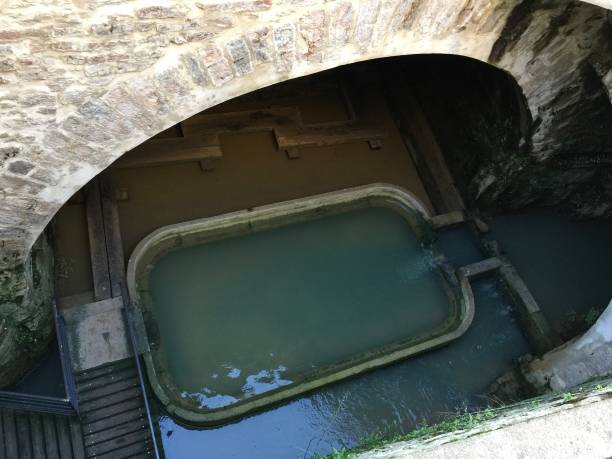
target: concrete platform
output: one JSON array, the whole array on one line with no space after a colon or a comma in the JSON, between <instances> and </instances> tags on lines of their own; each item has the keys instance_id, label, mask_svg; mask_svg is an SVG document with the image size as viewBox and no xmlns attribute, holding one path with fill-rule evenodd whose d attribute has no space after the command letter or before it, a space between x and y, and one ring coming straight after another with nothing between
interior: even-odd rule
<instances>
[{"instance_id":1,"label":"concrete platform","mask_svg":"<svg viewBox=\"0 0 612 459\"><path fill-rule=\"evenodd\" d=\"M73 371L80 371L99 366L103 364L125 359L131 355L126 337L125 325L122 312L123 302L121 296L110 299L78 306L62 311L63 316L66 322L66 327L70 349Z\"/></svg>"}]
</instances>

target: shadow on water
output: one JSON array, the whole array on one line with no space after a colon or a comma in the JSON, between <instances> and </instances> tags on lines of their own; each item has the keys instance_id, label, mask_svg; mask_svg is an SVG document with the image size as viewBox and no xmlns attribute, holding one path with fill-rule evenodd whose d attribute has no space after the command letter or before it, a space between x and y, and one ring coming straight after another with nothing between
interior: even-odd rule
<instances>
[{"instance_id":1,"label":"shadow on water","mask_svg":"<svg viewBox=\"0 0 612 459\"><path fill-rule=\"evenodd\" d=\"M526 283L552 327L568 339L585 329L597 316L609 302L612 297L612 221L574 221L549 209L535 209L524 213L496 217L491 226L491 237L498 241L505 253ZM591 320L584 321L591 314Z\"/></svg>"},{"instance_id":2,"label":"shadow on water","mask_svg":"<svg viewBox=\"0 0 612 459\"><path fill-rule=\"evenodd\" d=\"M49 344L45 355L38 365L23 378L23 379L13 386L4 390L18 393L29 394L60 398L66 398L66 392L63 377L62 368L57 341L54 337Z\"/></svg>"}]
</instances>

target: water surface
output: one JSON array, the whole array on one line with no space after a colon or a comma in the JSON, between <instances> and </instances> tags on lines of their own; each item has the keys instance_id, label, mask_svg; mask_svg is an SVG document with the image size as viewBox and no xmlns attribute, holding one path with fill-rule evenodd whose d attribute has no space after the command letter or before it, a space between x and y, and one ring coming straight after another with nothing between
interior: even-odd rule
<instances>
[{"instance_id":1,"label":"water surface","mask_svg":"<svg viewBox=\"0 0 612 459\"><path fill-rule=\"evenodd\" d=\"M485 406L490 402L483 395L491 382L512 366L515 359L530 351L511 306L503 295L499 284L492 278L483 278L473 283L476 311L472 325L462 337L447 346L408 360L328 386L280 406L273 407L232 424L210 429L188 429L162 413L157 419L162 436L163 447L168 458L284 458L311 457L314 453L327 454L334 448L356 445L361 438L376 432L389 430L407 432L421 425L454 415L457 411L472 410ZM460 227L443 232L438 246L449 255L450 261L460 264L482 259L476 240L466 229Z\"/></svg>"},{"instance_id":2,"label":"water surface","mask_svg":"<svg viewBox=\"0 0 612 459\"><path fill-rule=\"evenodd\" d=\"M585 221L572 221L567 217L548 209L535 209L524 213L496 217L491 226L491 237L496 239L527 285L540 307L544 315L557 331L563 331L565 324L575 315L585 315L603 310L612 298L612 222L599 220Z\"/></svg>"},{"instance_id":3,"label":"water surface","mask_svg":"<svg viewBox=\"0 0 612 459\"><path fill-rule=\"evenodd\" d=\"M197 400L202 408L218 408L300 380L304 376L354 357L432 330L446 319L449 313L449 301L439 273L433 262L431 253L420 245L407 221L395 211L384 208L368 208L244 236L177 250L163 257L151 273L150 283L154 314L160 333L160 344L170 372L183 397Z\"/></svg>"},{"instance_id":4,"label":"water surface","mask_svg":"<svg viewBox=\"0 0 612 459\"><path fill-rule=\"evenodd\" d=\"M49 344L45 354L35 367L17 383L6 390L26 394L30 394L61 398L66 398L66 392L64 384L62 368L58 345L56 338L53 338Z\"/></svg>"}]
</instances>

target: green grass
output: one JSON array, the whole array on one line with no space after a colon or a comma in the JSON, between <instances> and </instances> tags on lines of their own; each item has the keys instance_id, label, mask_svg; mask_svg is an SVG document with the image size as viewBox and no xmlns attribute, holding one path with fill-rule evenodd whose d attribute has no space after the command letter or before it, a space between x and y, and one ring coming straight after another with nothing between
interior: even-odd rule
<instances>
[{"instance_id":1,"label":"green grass","mask_svg":"<svg viewBox=\"0 0 612 459\"><path fill-rule=\"evenodd\" d=\"M351 448L335 449L327 456L313 455L311 459L348 459L359 453L368 451L385 446L391 443L403 441L421 440L453 431L463 431L471 429L486 421L493 419L506 412L508 408L523 406L528 412L560 398L566 403L574 402L592 391L612 390L612 380L597 383L592 382L576 388L571 392L555 393L546 395L512 405L495 408L487 408L481 411L469 413L459 413L456 417L450 418L430 426L423 426L408 433L401 433L390 430L369 435L360 440L358 446Z\"/></svg>"},{"instance_id":2,"label":"green grass","mask_svg":"<svg viewBox=\"0 0 612 459\"><path fill-rule=\"evenodd\" d=\"M566 402L574 401L575 397L572 393L566 392L568 393L563 393L563 401Z\"/></svg>"},{"instance_id":3,"label":"green grass","mask_svg":"<svg viewBox=\"0 0 612 459\"><path fill-rule=\"evenodd\" d=\"M358 446L350 449L333 450L331 454L327 456L313 455L312 459L346 459L358 453L381 447L390 443L428 438L436 435L459 430L468 430L486 421L496 417L497 410L489 407L484 410L471 413L465 413L430 426L423 426L408 433L379 432L365 437L360 441Z\"/></svg>"}]
</instances>

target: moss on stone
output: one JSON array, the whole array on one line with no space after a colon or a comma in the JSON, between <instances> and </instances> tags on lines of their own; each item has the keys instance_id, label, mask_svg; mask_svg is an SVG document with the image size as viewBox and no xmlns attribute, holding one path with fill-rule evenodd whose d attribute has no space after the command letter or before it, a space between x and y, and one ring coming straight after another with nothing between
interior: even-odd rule
<instances>
[{"instance_id":1,"label":"moss on stone","mask_svg":"<svg viewBox=\"0 0 612 459\"><path fill-rule=\"evenodd\" d=\"M53 335L52 303L53 299L53 253L44 235L39 238L26 261L18 266L0 271L0 387L10 386L20 379L44 353Z\"/></svg>"},{"instance_id":2,"label":"moss on stone","mask_svg":"<svg viewBox=\"0 0 612 459\"><path fill-rule=\"evenodd\" d=\"M407 433L389 431L376 433L362 439L357 447L335 450L327 456L313 455L313 459L321 459L325 457L332 459L347 459L361 456L360 454L389 446L394 443L407 442L406 452L421 449L432 439L440 440L440 444L469 437L476 434L508 426L520 421L548 414L559 409L563 409L563 405L588 403L612 396L612 379L607 378L583 384L568 391L551 393L524 401L494 408L489 407L480 411L469 413L461 413L455 416L432 425L426 425Z\"/></svg>"}]
</instances>

